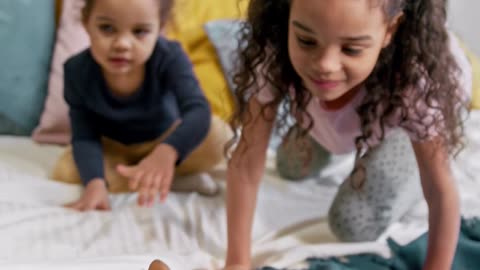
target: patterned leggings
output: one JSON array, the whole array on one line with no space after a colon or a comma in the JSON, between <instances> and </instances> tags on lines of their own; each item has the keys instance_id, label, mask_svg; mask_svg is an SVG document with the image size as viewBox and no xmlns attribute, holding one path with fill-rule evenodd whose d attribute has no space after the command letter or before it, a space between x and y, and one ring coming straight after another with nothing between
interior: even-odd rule
<instances>
[{"instance_id":1,"label":"patterned leggings","mask_svg":"<svg viewBox=\"0 0 480 270\"><path fill-rule=\"evenodd\" d=\"M377 239L379 235L383 233L391 223L396 221L400 218L417 202L422 198L422 194L419 173L414 152L408 136L404 131L397 130L390 133L380 145L369 150L364 156L360 158L351 174L340 186L329 211L329 224L332 231L339 240L347 242L370 241ZM324 151L312 138L307 138L301 144L291 143L295 138L294 134L289 133L277 152L277 169L284 178L295 179L310 176L319 172L328 160L328 152Z\"/></svg>"}]
</instances>

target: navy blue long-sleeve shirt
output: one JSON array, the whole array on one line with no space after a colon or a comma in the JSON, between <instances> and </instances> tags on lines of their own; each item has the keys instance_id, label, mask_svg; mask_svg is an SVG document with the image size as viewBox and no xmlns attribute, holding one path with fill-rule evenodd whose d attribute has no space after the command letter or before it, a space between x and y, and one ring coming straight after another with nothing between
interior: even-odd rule
<instances>
[{"instance_id":1,"label":"navy blue long-sleeve shirt","mask_svg":"<svg viewBox=\"0 0 480 270\"><path fill-rule=\"evenodd\" d=\"M69 108L72 131L72 142L74 158L84 185L95 178L104 178L103 155L101 141L102 135L127 145L154 140L166 132L177 120L181 120L181 124L163 141L176 149L179 158L177 164L182 160L197 146L202 142L209 130L211 118L211 111L208 103L193 72L192 65L187 56L177 42L169 41L163 38L159 38L151 57L146 64L145 78L142 85L133 95L126 97L114 96L108 88L102 74L100 66L95 62L89 49L82 52L70 58L64 65L64 96Z\"/></svg>"}]
</instances>

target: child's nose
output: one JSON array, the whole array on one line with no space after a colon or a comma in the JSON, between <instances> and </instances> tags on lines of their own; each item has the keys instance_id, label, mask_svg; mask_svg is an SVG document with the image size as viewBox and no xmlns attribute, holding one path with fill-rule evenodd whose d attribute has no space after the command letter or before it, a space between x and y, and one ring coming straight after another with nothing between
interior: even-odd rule
<instances>
[{"instance_id":1,"label":"child's nose","mask_svg":"<svg viewBox=\"0 0 480 270\"><path fill-rule=\"evenodd\" d=\"M317 56L313 58L314 60L314 66L315 70L319 73L332 73L340 70L341 66L340 57L336 50L330 49L322 49Z\"/></svg>"},{"instance_id":2,"label":"child's nose","mask_svg":"<svg viewBox=\"0 0 480 270\"><path fill-rule=\"evenodd\" d=\"M119 36L115 39L113 44L113 48L118 51L123 51L128 50L131 48L132 42L130 38L126 35L123 35Z\"/></svg>"}]
</instances>

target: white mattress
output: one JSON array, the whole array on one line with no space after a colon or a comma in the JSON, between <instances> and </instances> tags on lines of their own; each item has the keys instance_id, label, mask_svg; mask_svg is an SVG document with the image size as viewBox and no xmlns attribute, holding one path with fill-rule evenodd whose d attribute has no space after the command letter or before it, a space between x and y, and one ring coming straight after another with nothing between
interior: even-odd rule
<instances>
[{"instance_id":1,"label":"white mattress","mask_svg":"<svg viewBox=\"0 0 480 270\"><path fill-rule=\"evenodd\" d=\"M145 269L153 258L163 259L174 269L222 269L226 243L224 195L213 198L207 198L192 194L172 194L165 204L157 204L151 209L143 209L136 206L135 194L111 195L113 211L81 213L62 208L62 204L72 201L80 195L81 188L48 180L48 173L62 149L58 147L37 145L27 138L2 136L0 140L0 263L0 269L72 269L100 269L104 270ZM261 188L254 226L253 261L256 266L294 267L310 256L342 255L370 251L389 256L384 239L388 235L401 242L408 242L426 230L426 207L423 201L398 223L393 224L386 234L377 241L370 243L345 244L337 243L329 231L324 218L336 188L335 182L351 168L351 157L339 157L339 162L323 176L331 179L320 184L313 180L297 183L288 182L278 179L270 169ZM478 161L480 150L480 114L474 113L468 123L469 146L454 164L454 171L459 184L462 201L462 212L468 216L480 214L480 165ZM212 174L223 184L224 170L220 168Z\"/></svg>"}]
</instances>

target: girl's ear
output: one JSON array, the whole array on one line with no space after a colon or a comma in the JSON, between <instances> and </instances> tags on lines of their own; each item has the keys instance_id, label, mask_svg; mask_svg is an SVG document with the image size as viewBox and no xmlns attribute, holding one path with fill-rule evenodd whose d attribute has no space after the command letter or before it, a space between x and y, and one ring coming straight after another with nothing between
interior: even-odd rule
<instances>
[{"instance_id":1,"label":"girl's ear","mask_svg":"<svg viewBox=\"0 0 480 270\"><path fill-rule=\"evenodd\" d=\"M382 47L385 48L390 44L400 24L403 22L404 16L403 12L401 12L392 19L389 23Z\"/></svg>"}]
</instances>

